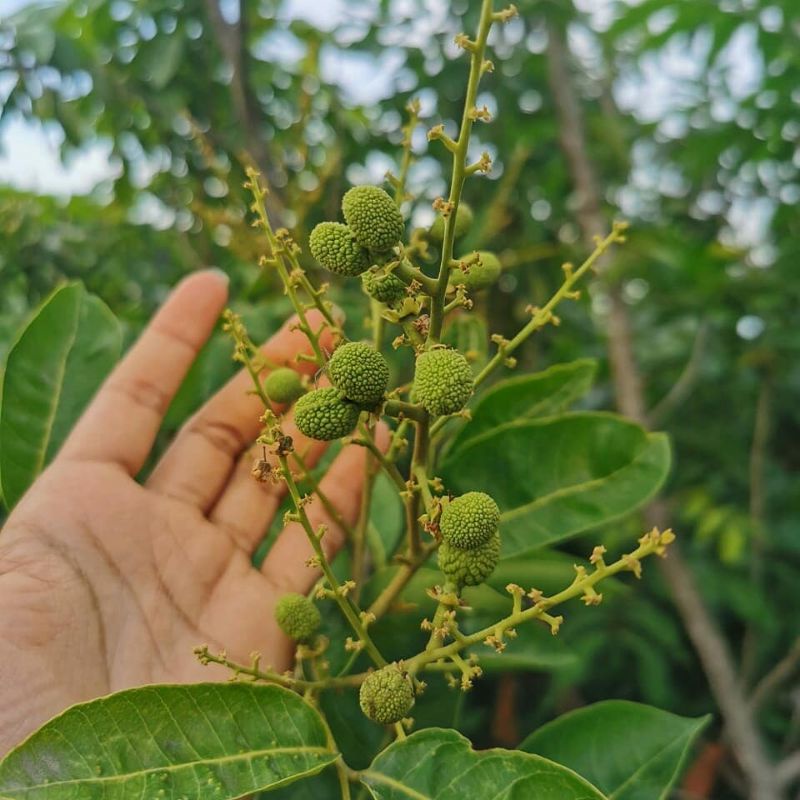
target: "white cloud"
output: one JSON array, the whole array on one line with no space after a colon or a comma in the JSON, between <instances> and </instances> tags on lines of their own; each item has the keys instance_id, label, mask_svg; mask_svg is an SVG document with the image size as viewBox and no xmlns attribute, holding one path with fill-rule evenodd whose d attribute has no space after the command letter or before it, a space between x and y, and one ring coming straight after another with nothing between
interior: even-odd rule
<instances>
[{"instance_id":1,"label":"white cloud","mask_svg":"<svg viewBox=\"0 0 800 800\"><path fill-rule=\"evenodd\" d=\"M26 121L17 115L6 120L0 135L0 182L21 189L44 194L64 195L89 193L98 183L117 174L117 170L110 160L110 144L98 142L71 157L66 163L62 163L59 156L59 140L62 134L40 124Z\"/></svg>"}]
</instances>

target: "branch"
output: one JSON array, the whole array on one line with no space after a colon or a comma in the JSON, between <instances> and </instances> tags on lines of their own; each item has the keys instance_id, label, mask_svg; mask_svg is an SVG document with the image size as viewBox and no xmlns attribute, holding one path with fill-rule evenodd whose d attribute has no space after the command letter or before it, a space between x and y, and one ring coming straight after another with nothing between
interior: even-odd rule
<instances>
[{"instance_id":1,"label":"branch","mask_svg":"<svg viewBox=\"0 0 800 800\"><path fill-rule=\"evenodd\" d=\"M494 647L499 653L505 649L504 637L514 638L516 626L532 620L541 620L550 626L551 634L556 635L564 617L549 615L550 610L570 600L581 597L586 605L597 605L603 596L596 592L595 586L604 579L624 571L630 571L639 578L641 574L641 559L654 555L665 556L667 548L674 543L674 535L671 530L660 531L653 529L638 540L639 547L610 564L606 564L603 559L604 547L596 548L591 559L594 568L588 572L584 567L576 568L576 577L567 588L549 597L534 589L527 593L520 587L510 583L506 588L514 599L512 612L502 619L478 631L466 635L456 630L452 631L455 640L447 644L438 644L442 636L431 623L435 635L425 650L405 662L406 668L412 675L428 664L452 657L471 645L482 643ZM532 607L522 609L522 599L525 595L533 601ZM440 612L442 603L437 608L437 615L443 616Z\"/></svg>"},{"instance_id":2,"label":"branch","mask_svg":"<svg viewBox=\"0 0 800 800\"><path fill-rule=\"evenodd\" d=\"M792 645L788 653L779 661L772 668L756 685L751 693L749 702L751 709L756 713L773 692L777 690L800 666L800 637L797 637Z\"/></svg>"},{"instance_id":3,"label":"branch","mask_svg":"<svg viewBox=\"0 0 800 800\"><path fill-rule=\"evenodd\" d=\"M690 355L681 373L668 392L653 408L647 415L649 426L655 428L662 424L667 417L686 400L697 378L702 362L708 337L709 326L707 320L701 320L695 335Z\"/></svg>"},{"instance_id":4,"label":"branch","mask_svg":"<svg viewBox=\"0 0 800 800\"><path fill-rule=\"evenodd\" d=\"M778 764L776 769L778 782L782 786L787 786L800 778L800 750L787 757Z\"/></svg>"},{"instance_id":5,"label":"branch","mask_svg":"<svg viewBox=\"0 0 800 800\"><path fill-rule=\"evenodd\" d=\"M231 24L224 19L220 9L219 0L205 0L206 13L218 48L231 70L231 92L234 111L243 134L246 150L253 163L268 179L270 184L275 185L274 176L274 169L268 155L263 134L260 128L260 111L257 101L250 88L247 78L246 32L246 2L239 0L239 20ZM280 219L274 196L269 197L269 214L275 220Z\"/></svg>"},{"instance_id":6,"label":"branch","mask_svg":"<svg viewBox=\"0 0 800 800\"><path fill-rule=\"evenodd\" d=\"M766 485L765 466L769 440L772 397L772 386L770 377L767 373L762 378L757 397L749 462L750 516L752 535L749 563L749 579L754 586L763 586L764 570L764 554L767 536L766 531ZM758 626L750 622L746 627L742 645L741 656L740 679L743 686L749 685L756 668L759 633Z\"/></svg>"}]
</instances>

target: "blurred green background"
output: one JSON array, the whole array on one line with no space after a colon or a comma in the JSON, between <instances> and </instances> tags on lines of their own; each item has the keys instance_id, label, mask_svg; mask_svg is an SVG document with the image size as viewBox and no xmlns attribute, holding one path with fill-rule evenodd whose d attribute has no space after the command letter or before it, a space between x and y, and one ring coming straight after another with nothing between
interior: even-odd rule
<instances>
[{"instance_id":1,"label":"blurred green background","mask_svg":"<svg viewBox=\"0 0 800 800\"><path fill-rule=\"evenodd\" d=\"M598 380L585 405L631 412L671 435L675 462L661 509L681 536L683 556L715 629L724 640L765 747L776 761L800 746L800 646L800 327L798 320L800 241L800 8L795 0L646 0L642 3L521 1L519 17L491 34L494 73L486 76L478 99L497 119L474 130L473 154L491 153L494 171L467 183L465 194L477 217L462 249L489 248L501 254L506 272L477 308L489 331L512 335L525 321L527 304L544 302L560 283L560 263L585 257L591 236L621 217L632 223L628 243L607 261L602 278L520 354L525 370L586 356L600 360ZM46 3L0 0L0 358L33 308L63 280L79 279L120 317L129 342L182 274L202 266L218 265L231 275L233 297L258 337L287 313L278 288L254 266L264 244L248 223L243 167L254 162L271 188L271 212L302 244L317 221L337 217L340 194L353 183L381 182L387 170L397 171L406 103L420 99L422 120L414 131L407 212L412 224L429 225L435 197L445 194L449 177L444 149L426 141L426 128L441 121L454 134L463 99L467 66L452 42L456 32L473 29L477 3L410 0L323 3L306 0L68 0ZM560 711L607 696L641 700L685 715L716 714L694 788L700 797L746 797L710 676L687 632L687 613L676 611L674 582L650 568L636 593L622 592L598 609L574 610L562 636L575 657L542 671L482 682L461 721L467 731L507 746ZM164 430L165 437L230 369L227 342L214 340ZM635 520L570 544L565 552L585 554L599 539L616 548L631 541L643 523ZM334 297L348 311L354 335L359 335L358 293L337 284Z\"/></svg>"}]
</instances>

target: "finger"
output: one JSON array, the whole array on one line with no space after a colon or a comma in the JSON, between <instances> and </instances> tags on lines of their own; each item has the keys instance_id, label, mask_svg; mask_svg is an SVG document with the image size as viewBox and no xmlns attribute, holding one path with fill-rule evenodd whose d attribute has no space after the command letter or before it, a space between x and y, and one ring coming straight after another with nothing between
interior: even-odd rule
<instances>
[{"instance_id":1,"label":"finger","mask_svg":"<svg viewBox=\"0 0 800 800\"><path fill-rule=\"evenodd\" d=\"M304 593L308 592L319 577L319 570L306 567L306 561L315 554L301 523L292 523L285 527L270 550L262 566L262 572L271 584L282 591ZM348 527L354 525L358 519L368 464L374 459L366 448L352 444L344 447L320 483L321 490L332 503ZM346 533L326 509L315 494L313 499L305 508L312 526L317 531L320 525L325 525L327 530L321 541L326 558L330 561L343 544ZM389 439L388 429L382 424L376 428L376 442L383 451L387 448Z\"/></svg>"},{"instance_id":2,"label":"finger","mask_svg":"<svg viewBox=\"0 0 800 800\"><path fill-rule=\"evenodd\" d=\"M64 444L59 457L120 463L132 477L140 470L151 448L167 408L199 351L210 335L227 299L228 277L214 269L191 274L178 285L125 357L106 380Z\"/></svg>"},{"instance_id":3,"label":"finger","mask_svg":"<svg viewBox=\"0 0 800 800\"><path fill-rule=\"evenodd\" d=\"M252 377L243 369L197 411L180 431L152 473L147 483L149 488L196 506L205 512L211 508L226 485L238 457L250 445L260 432L263 403L252 391ZM296 319L292 318L263 346L262 351L271 363L290 366L302 373L312 374L319 369L315 362L297 359L300 354L310 355L312 351L308 339L296 326ZM318 312L308 312L307 319L313 329L318 330L323 322ZM333 335L327 327L321 337L322 348L332 349Z\"/></svg>"},{"instance_id":4,"label":"finger","mask_svg":"<svg viewBox=\"0 0 800 800\"><path fill-rule=\"evenodd\" d=\"M286 493L286 483L274 472L260 480L255 479L252 471L255 460L263 457L264 453L260 447L256 446L240 456L233 473L223 491L209 515L210 520L227 530L237 544L248 553L254 552L262 540ZM311 468L316 464L327 448L328 443L309 439L298 430L291 418L282 424L283 433L292 437L295 450L307 467ZM278 464L278 458L267 449L266 457L269 467L274 469ZM290 466L299 468L297 462L290 456Z\"/></svg>"}]
</instances>

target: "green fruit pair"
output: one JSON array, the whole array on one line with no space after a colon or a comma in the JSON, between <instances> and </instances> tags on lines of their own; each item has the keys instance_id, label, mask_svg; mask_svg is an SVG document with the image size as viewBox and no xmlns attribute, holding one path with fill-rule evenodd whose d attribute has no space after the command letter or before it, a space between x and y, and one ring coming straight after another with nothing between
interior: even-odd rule
<instances>
[{"instance_id":1,"label":"green fruit pair","mask_svg":"<svg viewBox=\"0 0 800 800\"><path fill-rule=\"evenodd\" d=\"M295 407L295 422L300 431L311 438L324 441L334 440L350 434L357 424L361 411L374 409L384 397L389 379L389 368L383 356L372 346L361 342L352 342L341 345L334 353L327 365L327 371L334 386L315 390L300 398Z\"/></svg>"},{"instance_id":2,"label":"green fruit pair","mask_svg":"<svg viewBox=\"0 0 800 800\"><path fill-rule=\"evenodd\" d=\"M309 238L309 245L312 256L324 267L337 274L348 276L356 276L366 271L373 262L372 254L388 253L401 239L404 231L403 217L395 202L384 190L376 186L358 186L352 188L343 196L342 209L346 224L328 221L318 224L312 231Z\"/></svg>"},{"instance_id":3,"label":"green fruit pair","mask_svg":"<svg viewBox=\"0 0 800 800\"><path fill-rule=\"evenodd\" d=\"M481 584L493 572L500 555L500 537L499 533L500 511L494 499L482 492L468 492L450 501L444 506L439 523L442 539L438 554L438 563L447 580L459 587Z\"/></svg>"}]
</instances>

